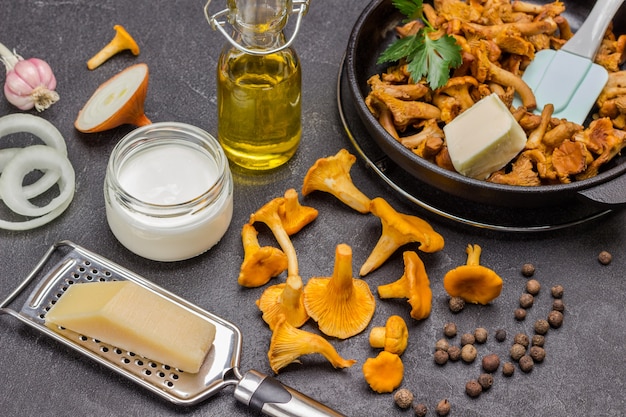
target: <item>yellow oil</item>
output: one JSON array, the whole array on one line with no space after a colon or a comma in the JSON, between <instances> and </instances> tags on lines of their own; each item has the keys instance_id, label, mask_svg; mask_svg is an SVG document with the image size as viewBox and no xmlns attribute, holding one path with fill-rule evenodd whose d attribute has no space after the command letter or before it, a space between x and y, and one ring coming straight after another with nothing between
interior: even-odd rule
<instances>
[{"instance_id":1,"label":"yellow oil","mask_svg":"<svg viewBox=\"0 0 626 417\"><path fill-rule=\"evenodd\" d=\"M287 162L294 154L299 144L301 136L301 68L297 57L292 50L287 49L277 53L259 56L232 52L222 54L219 63L217 85L218 111L218 138L227 156L233 163L250 170L265 170L275 168Z\"/></svg>"}]
</instances>

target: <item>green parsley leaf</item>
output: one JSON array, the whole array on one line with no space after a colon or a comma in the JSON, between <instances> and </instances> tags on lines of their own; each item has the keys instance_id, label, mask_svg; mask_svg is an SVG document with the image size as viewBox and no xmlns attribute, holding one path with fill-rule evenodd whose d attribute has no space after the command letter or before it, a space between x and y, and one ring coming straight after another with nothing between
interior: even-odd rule
<instances>
[{"instance_id":1,"label":"green parsley leaf","mask_svg":"<svg viewBox=\"0 0 626 417\"><path fill-rule=\"evenodd\" d=\"M423 15L422 0L393 0L393 4L398 10L409 18L408 20L421 19L426 25L415 34L395 41L382 52L377 61L378 64L406 60L409 73L416 82L425 77L429 85L433 89L439 88L446 84L449 79L451 69L460 66L462 62L461 53L461 48L456 42L455 38L446 34L435 40L431 39L429 34L435 31Z\"/></svg>"}]
</instances>

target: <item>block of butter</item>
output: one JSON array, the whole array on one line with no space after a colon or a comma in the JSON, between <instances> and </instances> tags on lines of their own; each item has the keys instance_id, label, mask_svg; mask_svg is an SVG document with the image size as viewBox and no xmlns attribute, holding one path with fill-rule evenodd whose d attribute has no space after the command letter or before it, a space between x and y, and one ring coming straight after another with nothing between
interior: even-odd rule
<instances>
[{"instance_id":1,"label":"block of butter","mask_svg":"<svg viewBox=\"0 0 626 417\"><path fill-rule=\"evenodd\" d=\"M525 132L499 97L494 93L482 99L450 122L443 129L448 150L452 163L457 172L468 177L484 180L492 173L506 166L525 146L527 139Z\"/></svg>"},{"instance_id":2,"label":"block of butter","mask_svg":"<svg viewBox=\"0 0 626 417\"><path fill-rule=\"evenodd\" d=\"M44 318L46 326L58 332L59 326L148 358L191 373L197 373L214 341L216 330L213 324L131 281L110 281L74 284L69 287L47 313Z\"/></svg>"}]
</instances>

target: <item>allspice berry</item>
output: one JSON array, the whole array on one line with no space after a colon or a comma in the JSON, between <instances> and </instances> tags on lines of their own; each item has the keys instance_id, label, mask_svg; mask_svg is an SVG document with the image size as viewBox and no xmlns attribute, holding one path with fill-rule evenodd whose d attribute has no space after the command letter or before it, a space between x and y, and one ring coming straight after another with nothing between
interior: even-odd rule
<instances>
[{"instance_id":1,"label":"allspice berry","mask_svg":"<svg viewBox=\"0 0 626 417\"><path fill-rule=\"evenodd\" d=\"M530 277L534 275L535 271L535 268L533 264L529 263L525 263L522 267L521 271L522 275L526 277Z\"/></svg>"},{"instance_id":2,"label":"allspice berry","mask_svg":"<svg viewBox=\"0 0 626 417\"><path fill-rule=\"evenodd\" d=\"M454 361L458 361L461 357L461 348L457 346L450 346L448 350L448 352L449 360Z\"/></svg>"},{"instance_id":3,"label":"allspice berry","mask_svg":"<svg viewBox=\"0 0 626 417\"><path fill-rule=\"evenodd\" d=\"M528 336L524 333L517 333L514 337L514 343L520 344L521 345L525 347L525 348L529 346L530 341Z\"/></svg>"},{"instance_id":4,"label":"allspice berry","mask_svg":"<svg viewBox=\"0 0 626 417\"><path fill-rule=\"evenodd\" d=\"M482 359L482 367L485 372L491 373L495 372L498 368L500 364L500 359L498 355L494 353L486 355Z\"/></svg>"},{"instance_id":5,"label":"allspice berry","mask_svg":"<svg viewBox=\"0 0 626 417\"><path fill-rule=\"evenodd\" d=\"M455 337L457 333L457 327L455 323L449 322L444 325L444 334L446 337L451 338Z\"/></svg>"},{"instance_id":6,"label":"allspice berry","mask_svg":"<svg viewBox=\"0 0 626 417\"><path fill-rule=\"evenodd\" d=\"M534 302L534 296L531 294L527 293L523 293L520 297L519 302L520 307L524 308L525 309L532 307L532 306Z\"/></svg>"},{"instance_id":7,"label":"allspice berry","mask_svg":"<svg viewBox=\"0 0 626 417\"><path fill-rule=\"evenodd\" d=\"M473 344L467 344L462 347L461 352L461 357L464 362L468 363L472 363L475 359L477 355L477 351Z\"/></svg>"},{"instance_id":8,"label":"allspice berry","mask_svg":"<svg viewBox=\"0 0 626 417\"><path fill-rule=\"evenodd\" d=\"M436 342L435 346L435 350L437 351L441 350L444 351L448 352L447 351L449 347L449 342L445 339L440 339Z\"/></svg>"},{"instance_id":9,"label":"allspice berry","mask_svg":"<svg viewBox=\"0 0 626 417\"><path fill-rule=\"evenodd\" d=\"M465 388L466 394L473 398L478 397L481 393L483 389L479 382L477 380L473 379L467 382Z\"/></svg>"},{"instance_id":10,"label":"allspice berry","mask_svg":"<svg viewBox=\"0 0 626 417\"><path fill-rule=\"evenodd\" d=\"M493 376L489 373L483 373L478 377L478 381L484 391L489 389L493 384L494 380Z\"/></svg>"},{"instance_id":11,"label":"allspice berry","mask_svg":"<svg viewBox=\"0 0 626 417\"><path fill-rule=\"evenodd\" d=\"M428 410L425 404L421 403L419 403L414 406L414 412L416 417L425 417L427 414Z\"/></svg>"},{"instance_id":12,"label":"allspice berry","mask_svg":"<svg viewBox=\"0 0 626 417\"><path fill-rule=\"evenodd\" d=\"M556 285L551 288L551 293L554 298L562 298L564 290L564 288L560 285Z\"/></svg>"},{"instance_id":13,"label":"allspice berry","mask_svg":"<svg viewBox=\"0 0 626 417\"><path fill-rule=\"evenodd\" d=\"M534 334L531 340L531 344L532 346L536 346L543 347L545 342L545 336L537 334Z\"/></svg>"},{"instance_id":14,"label":"allspice berry","mask_svg":"<svg viewBox=\"0 0 626 417\"><path fill-rule=\"evenodd\" d=\"M528 373L532 371L534 364L534 362L532 358L528 355L523 355L519 360L519 364L520 368L523 372Z\"/></svg>"},{"instance_id":15,"label":"allspice berry","mask_svg":"<svg viewBox=\"0 0 626 417\"><path fill-rule=\"evenodd\" d=\"M549 324L552 328L560 328L563 322L563 315L560 311L554 310L552 310L548 315L548 320L547 320Z\"/></svg>"},{"instance_id":16,"label":"allspice berry","mask_svg":"<svg viewBox=\"0 0 626 417\"><path fill-rule=\"evenodd\" d=\"M564 311L565 307L562 299L554 299L553 303L552 304L552 310L554 310L562 312Z\"/></svg>"},{"instance_id":17,"label":"allspice berry","mask_svg":"<svg viewBox=\"0 0 626 417\"><path fill-rule=\"evenodd\" d=\"M515 365L511 362L505 362L502 367L502 372L504 376L509 377L513 375L515 370Z\"/></svg>"},{"instance_id":18,"label":"allspice berry","mask_svg":"<svg viewBox=\"0 0 626 417\"><path fill-rule=\"evenodd\" d=\"M511 347L509 352L510 356L513 360L518 361L520 358L526 354L526 347L520 344L516 343L511 346Z\"/></svg>"},{"instance_id":19,"label":"allspice berry","mask_svg":"<svg viewBox=\"0 0 626 417\"><path fill-rule=\"evenodd\" d=\"M413 393L409 390L405 388L401 388L396 391L393 396L395 404L400 408L405 409L411 407L414 397Z\"/></svg>"},{"instance_id":20,"label":"allspice berry","mask_svg":"<svg viewBox=\"0 0 626 417\"><path fill-rule=\"evenodd\" d=\"M478 327L480 328L476 328L474 332L474 336L476 343L480 343L481 344L486 342L488 337L488 330L482 327Z\"/></svg>"},{"instance_id":21,"label":"allspice berry","mask_svg":"<svg viewBox=\"0 0 626 417\"><path fill-rule=\"evenodd\" d=\"M451 405L449 401L447 399L443 399L438 403L435 410L438 416L445 416L449 414L451 409Z\"/></svg>"},{"instance_id":22,"label":"allspice berry","mask_svg":"<svg viewBox=\"0 0 626 417\"><path fill-rule=\"evenodd\" d=\"M498 329L495 333L495 338L498 342L502 342L506 340L506 336L507 336L506 330L502 329Z\"/></svg>"},{"instance_id":23,"label":"allspice berry","mask_svg":"<svg viewBox=\"0 0 626 417\"><path fill-rule=\"evenodd\" d=\"M449 308L452 312L456 313L462 311L465 306L465 301L460 297L451 297L449 301Z\"/></svg>"},{"instance_id":24,"label":"allspice berry","mask_svg":"<svg viewBox=\"0 0 626 417\"><path fill-rule=\"evenodd\" d=\"M474 344L475 342L475 337L473 334L469 333L464 333L461 337L461 346L464 346L468 344Z\"/></svg>"},{"instance_id":25,"label":"allspice berry","mask_svg":"<svg viewBox=\"0 0 626 417\"><path fill-rule=\"evenodd\" d=\"M550 327L550 325L548 321L543 319L538 319L535 323L534 325L534 329L537 334L541 335L545 335L548 331Z\"/></svg>"},{"instance_id":26,"label":"allspice berry","mask_svg":"<svg viewBox=\"0 0 626 417\"><path fill-rule=\"evenodd\" d=\"M516 308L514 312L514 316L516 320L521 321L525 320L527 312L526 309L522 308Z\"/></svg>"},{"instance_id":27,"label":"allspice berry","mask_svg":"<svg viewBox=\"0 0 626 417\"><path fill-rule=\"evenodd\" d=\"M607 251L601 251L598 256L598 261L603 265L608 265L612 260L612 255Z\"/></svg>"},{"instance_id":28,"label":"allspice berry","mask_svg":"<svg viewBox=\"0 0 626 417\"><path fill-rule=\"evenodd\" d=\"M434 361L439 365L443 365L447 363L449 356L448 352L443 350L436 350L434 354Z\"/></svg>"},{"instance_id":29,"label":"allspice berry","mask_svg":"<svg viewBox=\"0 0 626 417\"><path fill-rule=\"evenodd\" d=\"M531 279L527 281L526 286L526 291L533 296L538 294L540 291L541 286L538 280L534 279Z\"/></svg>"},{"instance_id":30,"label":"allspice berry","mask_svg":"<svg viewBox=\"0 0 626 417\"><path fill-rule=\"evenodd\" d=\"M529 350L529 354L533 361L537 363L542 362L545 358L546 353L544 348L540 346L532 346Z\"/></svg>"}]
</instances>

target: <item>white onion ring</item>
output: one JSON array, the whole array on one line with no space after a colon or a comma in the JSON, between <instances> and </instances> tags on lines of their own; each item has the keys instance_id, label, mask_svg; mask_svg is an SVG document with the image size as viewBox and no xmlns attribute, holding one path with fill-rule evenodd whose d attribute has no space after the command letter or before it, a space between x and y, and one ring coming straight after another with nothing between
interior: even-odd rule
<instances>
[{"instance_id":1,"label":"white onion ring","mask_svg":"<svg viewBox=\"0 0 626 417\"><path fill-rule=\"evenodd\" d=\"M54 210L42 216L38 217L28 220L20 222L13 222L0 219L0 228L7 230L14 231L21 231L28 230L39 227L43 225L48 223L56 218L66 210L70 203L71 203L72 199L68 199L68 200ZM62 177L59 182L63 182Z\"/></svg>"},{"instance_id":2,"label":"white onion ring","mask_svg":"<svg viewBox=\"0 0 626 417\"><path fill-rule=\"evenodd\" d=\"M0 117L0 138L10 134L23 132L31 134L41 139L45 144L54 148L67 157L67 149L65 141L58 129L50 122L40 117L24 113L15 113Z\"/></svg>"},{"instance_id":3,"label":"white onion ring","mask_svg":"<svg viewBox=\"0 0 626 417\"><path fill-rule=\"evenodd\" d=\"M24 185L22 191L24 195L27 199L32 199L42 194L59 181L60 176L60 172L56 170L47 170L44 175L32 184ZM8 148L6 149L0 149L0 175L8 163L22 148ZM2 196L0 193L0 200L2 200Z\"/></svg>"},{"instance_id":4,"label":"white onion ring","mask_svg":"<svg viewBox=\"0 0 626 417\"><path fill-rule=\"evenodd\" d=\"M26 216L42 216L56 209L73 198L75 185L75 175L74 170L69 160L55 149L49 146L41 145L34 145L23 148L8 162L0 176L0 192L6 206L16 213ZM35 169L59 171L63 181L59 181L60 193L44 206L37 206L29 202L22 189L23 178L29 173Z\"/></svg>"}]
</instances>

